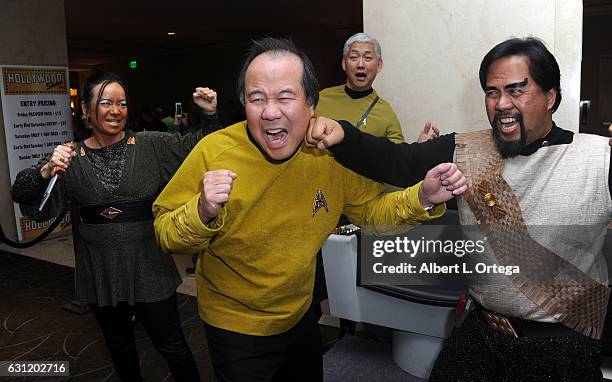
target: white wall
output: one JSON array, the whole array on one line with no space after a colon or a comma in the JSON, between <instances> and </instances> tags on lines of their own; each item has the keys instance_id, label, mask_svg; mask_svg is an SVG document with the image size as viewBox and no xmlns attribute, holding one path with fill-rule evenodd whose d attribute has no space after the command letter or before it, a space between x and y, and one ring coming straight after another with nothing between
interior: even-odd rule
<instances>
[{"instance_id":1,"label":"white wall","mask_svg":"<svg viewBox=\"0 0 612 382\"><path fill-rule=\"evenodd\" d=\"M582 2L578 0L517 0L509 2L485 0L363 0L364 31L378 39L382 46L384 66L374 85L378 92L391 103L399 117L407 141L413 141L425 122L431 120L445 132L478 130L490 127L484 110L484 96L478 80L478 71L482 58L495 45L510 37L523 37L531 35L542 39L558 60L561 70L561 85L563 100L554 118L558 126L578 132L582 39Z\"/></svg>"}]
</instances>

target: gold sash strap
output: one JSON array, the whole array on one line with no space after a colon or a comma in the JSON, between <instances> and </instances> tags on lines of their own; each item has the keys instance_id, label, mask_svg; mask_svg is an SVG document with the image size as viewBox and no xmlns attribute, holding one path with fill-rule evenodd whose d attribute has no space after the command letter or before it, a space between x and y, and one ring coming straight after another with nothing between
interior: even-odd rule
<instances>
[{"instance_id":1,"label":"gold sash strap","mask_svg":"<svg viewBox=\"0 0 612 382\"><path fill-rule=\"evenodd\" d=\"M575 266L536 242L530 235L525 224L520 207L514 192L502 176L502 160L491 135L491 130L456 134L456 163L468 180L469 187L464 196L475 216L480 229L493 251L496 259L502 265L519 265L520 273L507 276L521 292L551 316L578 332L595 339L601 338L609 295L610 291L608 287L593 280Z\"/></svg>"}]
</instances>

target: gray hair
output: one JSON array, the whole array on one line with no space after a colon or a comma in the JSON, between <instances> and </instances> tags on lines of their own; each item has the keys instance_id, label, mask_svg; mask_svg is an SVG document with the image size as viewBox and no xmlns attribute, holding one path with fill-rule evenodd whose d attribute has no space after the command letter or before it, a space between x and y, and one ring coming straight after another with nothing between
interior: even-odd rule
<instances>
[{"instance_id":1,"label":"gray hair","mask_svg":"<svg viewBox=\"0 0 612 382\"><path fill-rule=\"evenodd\" d=\"M348 38L345 43L343 49L343 57L347 56L350 46L355 42L362 42L371 43L374 45L376 53L378 59L382 58L381 48L380 44L377 39L368 35L364 33L357 33Z\"/></svg>"}]
</instances>

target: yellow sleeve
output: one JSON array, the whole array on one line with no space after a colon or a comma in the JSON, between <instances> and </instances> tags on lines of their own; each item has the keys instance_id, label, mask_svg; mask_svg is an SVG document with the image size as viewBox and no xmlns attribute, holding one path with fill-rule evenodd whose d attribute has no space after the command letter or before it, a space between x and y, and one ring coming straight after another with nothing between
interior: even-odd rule
<instances>
[{"instance_id":1,"label":"yellow sleeve","mask_svg":"<svg viewBox=\"0 0 612 382\"><path fill-rule=\"evenodd\" d=\"M345 186L348 191L345 197L344 215L345 213L350 221L358 225L363 229L381 233L387 233L396 232L398 227L408 228L422 222L432 220L440 217L444 214L446 209L445 204L438 205L432 211L426 211L422 206L418 197L418 191L421 186L422 182L400 191L385 194L383 185L363 177L349 170Z\"/></svg>"},{"instance_id":2,"label":"yellow sleeve","mask_svg":"<svg viewBox=\"0 0 612 382\"><path fill-rule=\"evenodd\" d=\"M199 252L205 249L215 234L221 230L227 212L224 207L215 220L205 224L201 221L198 211L198 207L201 191L203 174L207 171L206 161L203 154L199 148L203 146L199 143L188 156L176 173L157 198L153 206L153 212L155 217L154 226L158 243L165 252L172 253L190 253Z\"/></svg>"},{"instance_id":3,"label":"yellow sleeve","mask_svg":"<svg viewBox=\"0 0 612 382\"><path fill-rule=\"evenodd\" d=\"M385 133L385 137L394 143L398 144L399 143L404 143L405 141L399 120L391 108L391 123L388 127Z\"/></svg>"}]
</instances>

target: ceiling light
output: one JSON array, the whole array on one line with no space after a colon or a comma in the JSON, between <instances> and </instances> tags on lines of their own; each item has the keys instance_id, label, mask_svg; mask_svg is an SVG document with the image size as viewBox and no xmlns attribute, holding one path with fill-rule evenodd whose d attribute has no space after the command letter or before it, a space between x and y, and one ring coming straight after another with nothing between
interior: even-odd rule
<instances>
[{"instance_id":1,"label":"ceiling light","mask_svg":"<svg viewBox=\"0 0 612 382\"><path fill-rule=\"evenodd\" d=\"M175 36L176 34L176 32L167 32L167 35L170 36Z\"/></svg>"}]
</instances>

